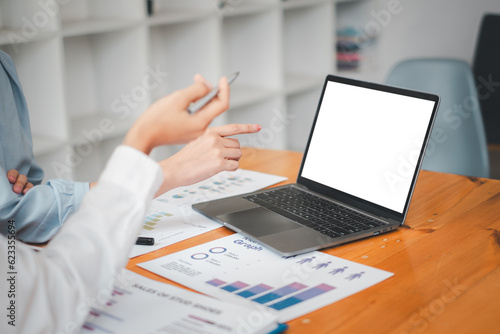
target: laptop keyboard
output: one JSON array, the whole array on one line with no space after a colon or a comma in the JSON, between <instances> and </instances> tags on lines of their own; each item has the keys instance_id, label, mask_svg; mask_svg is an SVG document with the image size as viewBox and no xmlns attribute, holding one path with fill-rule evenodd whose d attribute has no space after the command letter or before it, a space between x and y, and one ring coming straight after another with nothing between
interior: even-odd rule
<instances>
[{"instance_id":1,"label":"laptop keyboard","mask_svg":"<svg viewBox=\"0 0 500 334\"><path fill-rule=\"evenodd\" d=\"M283 188L246 196L244 198L287 217L293 219L297 220L302 224L310 227L332 238L339 237L384 225L387 223L376 220L354 211L304 191L291 187Z\"/></svg>"}]
</instances>

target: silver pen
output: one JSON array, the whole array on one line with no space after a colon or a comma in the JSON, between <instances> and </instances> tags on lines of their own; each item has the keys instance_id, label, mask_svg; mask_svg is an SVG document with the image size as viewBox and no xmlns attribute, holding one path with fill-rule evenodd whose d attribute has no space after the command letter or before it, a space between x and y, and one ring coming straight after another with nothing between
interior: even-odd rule
<instances>
[{"instance_id":1,"label":"silver pen","mask_svg":"<svg viewBox=\"0 0 500 334\"><path fill-rule=\"evenodd\" d=\"M215 87L217 88L212 89L209 93L195 102L191 103L189 107L187 109L190 114L194 113L198 111L206 105L211 100L217 95L219 91L219 87ZM238 76L240 72L238 71L228 78L228 84L231 84Z\"/></svg>"}]
</instances>

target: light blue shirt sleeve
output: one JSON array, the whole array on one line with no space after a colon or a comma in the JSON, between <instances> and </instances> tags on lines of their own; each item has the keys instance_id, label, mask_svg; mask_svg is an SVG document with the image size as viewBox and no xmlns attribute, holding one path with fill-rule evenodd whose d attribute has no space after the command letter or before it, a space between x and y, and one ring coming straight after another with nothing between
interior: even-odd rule
<instances>
[{"instance_id":1,"label":"light blue shirt sleeve","mask_svg":"<svg viewBox=\"0 0 500 334\"><path fill-rule=\"evenodd\" d=\"M63 223L79 206L83 197L88 191L89 187L88 183L70 181L61 179L51 180L46 184L35 186L24 195L17 194L12 191L12 186L5 176L6 172L0 167L0 171L3 175L0 179L0 208L1 234L7 235L7 225L9 220L14 220L16 225L18 239L32 243L43 243L51 239L57 232Z\"/></svg>"},{"instance_id":2,"label":"light blue shirt sleeve","mask_svg":"<svg viewBox=\"0 0 500 334\"><path fill-rule=\"evenodd\" d=\"M89 184L63 180L52 180L41 186L44 170L34 161L32 140L28 110L22 89L13 61L7 54L0 50L0 233L5 235L7 226L9 220L15 220L18 231L18 238L27 242L40 243L48 241L57 231L66 218L78 207L81 200L89 188ZM36 186L25 195L15 194L5 172L11 169L15 169L21 174L28 176L28 180Z\"/></svg>"}]
</instances>

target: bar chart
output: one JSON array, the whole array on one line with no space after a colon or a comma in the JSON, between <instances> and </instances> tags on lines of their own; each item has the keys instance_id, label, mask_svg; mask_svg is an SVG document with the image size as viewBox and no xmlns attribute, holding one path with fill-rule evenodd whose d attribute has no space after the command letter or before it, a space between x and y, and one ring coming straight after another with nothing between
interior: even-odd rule
<instances>
[{"instance_id":1,"label":"bar chart","mask_svg":"<svg viewBox=\"0 0 500 334\"><path fill-rule=\"evenodd\" d=\"M173 216L173 214L164 212L159 212L145 217L144 222L143 229L150 231L155 229L156 225L164 218Z\"/></svg>"},{"instance_id":2,"label":"bar chart","mask_svg":"<svg viewBox=\"0 0 500 334\"><path fill-rule=\"evenodd\" d=\"M336 288L327 284L320 284L314 287L313 287L295 295L273 304L268 306L277 310L282 310L289 307L305 301L316 297L331 290Z\"/></svg>"},{"instance_id":3,"label":"bar chart","mask_svg":"<svg viewBox=\"0 0 500 334\"><path fill-rule=\"evenodd\" d=\"M271 286L261 283L241 292L240 292L236 294L244 298L249 298L264 292L271 290L272 288Z\"/></svg>"},{"instance_id":4,"label":"bar chart","mask_svg":"<svg viewBox=\"0 0 500 334\"><path fill-rule=\"evenodd\" d=\"M131 258L147 253L220 227L220 224L194 211L191 206L193 203L256 191L287 179L285 177L240 169L234 172L222 172L206 180L189 186L177 188L167 192L153 200L145 217L143 225L139 232L139 236L151 237L155 239L154 246L135 245L129 256ZM200 261L198 257L192 259ZM201 255L201 259L206 258Z\"/></svg>"},{"instance_id":5,"label":"bar chart","mask_svg":"<svg viewBox=\"0 0 500 334\"><path fill-rule=\"evenodd\" d=\"M260 304L265 305L276 310L282 310L300 303L309 300L335 289L334 286L324 283L318 284L312 287L306 285L298 282L294 282L278 288L274 288L270 285L262 283L252 286L250 284L240 281L228 283L218 277L205 282L208 284L228 292L233 293L243 298L246 298Z\"/></svg>"},{"instance_id":6,"label":"bar chart","mask_svg":"<svg viewBox=\"0 0 500 334\"><path fill-rule=\"evenodd\" d=\"M111 291L109 302L102 306L98 301L89 313L78 334L125 334L132 333L165 334L169 333L196 334L237 334L250 333L250 331L242 330L242 323L253 318L254 310L231 303L216 300L210 297L167 284L149 279L126 270ZM262 319L258 322L252 322L252 333L266 333L277 327L277 316L268 315L266 319Z\"/></svg>"},{"instance_id":7,"label":"bar chart","mask_svg":"<svg viewBox=\"0 0 500 334\"><path fill-rule=\"evenodd\" d=\"M119 303L122 297L133 295L130 291L120 288L115 286L111 294L111 298L106 302L107 309L103 310L92 309L89 311L89 315L86 321L82 327L82 332L88 331L94 333L104 333L111 334L116 332L112 329L115 324L122 323L125 321L124 317L113 312L114 308L112 306ZM102 326L103 323L109 326Z\"/></svg>"},{"instance_id":8,"label":"bar chart","mask_svg":"<svg viewBox=\"0 0 500 334\"><path fill-rule=\"evenodd\" d=\"M177 200L191 198L198 200L205 197L212 198L215 196L224 195L229 195L237 192L239 188L245 187L245 185L250 185L255 182L252 178L243 176L221 176L218 178L209 179L201 184L199 184L187 187L180 187L174 194L169 194L173 200Z\"/></svg>"},{"instance_id":9,"label":"bar chart","mask_svg":"<svg viewBox=\"0 0 500 334\"><path fill-rule=\"evenodd\" d=\"M252 239L237 233L139 264L143 268L202 293L247 307L254 308L260 312L268 312L278 315L279 321L285 322L332 303L369 287L391 277L392 273L320 252L312 252L288 258L284 258L265 248Z\"/></svg>"},{"instance_id":10,"label":"bar chart","mask_svg":"<svg viewBox=\"0 0 500 334\"><path fill-rule=\"evenodd\" d=\"M177 205L190 205L194 203L199 202L255 191L285 180L286 178L279 176L240 169L234 172L222 172L198 183L187 186L179 187L167 192L155 199L156 202L160 201Z\"/></svg>"}]
</instances>

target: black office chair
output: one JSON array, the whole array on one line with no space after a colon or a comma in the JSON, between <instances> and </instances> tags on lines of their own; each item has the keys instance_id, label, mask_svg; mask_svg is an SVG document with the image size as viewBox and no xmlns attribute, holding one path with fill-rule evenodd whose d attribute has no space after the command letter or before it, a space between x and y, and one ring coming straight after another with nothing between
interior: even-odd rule
<instances>
[{"instance_id":1,"label":"black office chair","mask_svg":"<svg viewBox=\"0 0 500 334\"><path fill-rule=\"evenodd\" d=\"M477 39L476 48L473 64L473 70L485 127L486 135L488 143L500 144L500 39L499 35L500 31L500 14L486 14L483 18Z\"/></svg>"}]
</instances>

